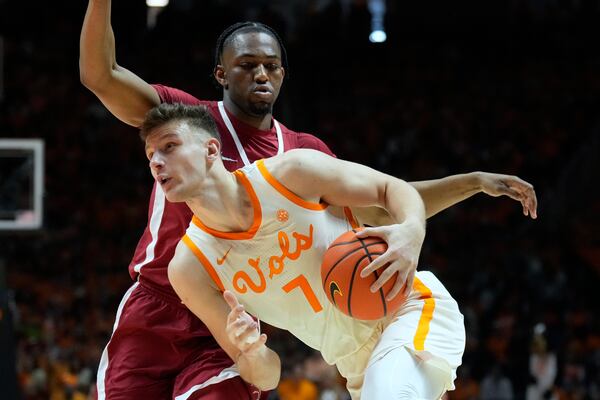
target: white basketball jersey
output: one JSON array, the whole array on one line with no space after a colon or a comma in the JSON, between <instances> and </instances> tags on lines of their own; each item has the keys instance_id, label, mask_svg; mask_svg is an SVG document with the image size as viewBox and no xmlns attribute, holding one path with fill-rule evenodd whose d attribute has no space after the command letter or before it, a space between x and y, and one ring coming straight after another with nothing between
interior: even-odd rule
<instances>
[{"instance_id":1,"label":"white basketball jersey","mask_svg":"<svg viewBox=\"0 0 600 400\"><path fill-rule=\"evenodd\" d=\"M289 331L309 346L320 351L327 362L332 364L360 348L373 335L377 322L359 321L342 314L329 302L322 288L320 269L323 254L331 243L341 234L351 229L354 222L348 209L309 202L295 195L274 178L265 167L264 162L260 160L235 172L237 179L245 188L252 202L254 213L254 222L248 231L232 233L219 232L205 226L198 218L194 217L183 239L184 243L193 251L221 291L227 289L234 293L249 313L272 325Z\"/></svg>"}]
</instances>

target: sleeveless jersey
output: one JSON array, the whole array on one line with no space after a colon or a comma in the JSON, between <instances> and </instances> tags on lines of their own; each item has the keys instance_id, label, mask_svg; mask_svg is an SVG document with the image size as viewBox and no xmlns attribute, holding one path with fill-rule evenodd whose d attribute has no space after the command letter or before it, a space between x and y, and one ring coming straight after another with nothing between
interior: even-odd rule
<instances>
[{"instance_id":1,"label":"sleeveless jersey","mask_svg":"<svg viewBox=\"0 0 600 400\"><path fill-rule=\"evenodd\" d=\"M241 168L246 164L240 154L239 144L250 162L263 158L276 155L280 149L285 150L296 148L312 148L332 155L331 151L322 141L310 134L292 131L280 123L281 143L279 143L275 125L269 130L259 130L238 120L226 111L226 118L234 130L238 143L236 143L217 102L200 100L180 90L160 85L153 85L162 102L173 103L177 102L195 105L205 105L214 118L221 137L223 161L226 168L231 171ZM129 268L130 276L152 286L163 294L177 298L168 281L167 267L174 254L176 246L183 235L192 217L192 213L185 203L172 203L167 201L161 187L155 184L151 196L148 213L148 224L139 241Z\"/></svg>"},{"instance_id":2,"label":"sleeveless jersey","mask_svg":"<svg viewBox=\"0 0 600 400\"><path fill-rule=\"evenodd\" d=\"M254 222L247 232L227 233L216 231L206 226L195 216L182 240L194 253L220 290L228 289L234 293L249 313L272 325L289 331L309 346L320 351L327 362L332 364L359 349L373 334L378 321L359 321L344 315L329 302L322 288L320 270L322 257L331 242L351 228L345 209L306 201L295 195L273 177L266 168L263 161L258 161L234 173L249 195L254 209Z\"/></svg>"}]
</instances>

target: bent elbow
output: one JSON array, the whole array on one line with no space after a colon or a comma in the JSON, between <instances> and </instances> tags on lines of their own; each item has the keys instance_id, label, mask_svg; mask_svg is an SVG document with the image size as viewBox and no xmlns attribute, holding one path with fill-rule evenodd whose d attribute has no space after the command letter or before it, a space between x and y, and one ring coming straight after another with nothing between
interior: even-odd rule
<instances>
[{"instance_id":1,"label":"bent elbow","mask_svg":"<svg viewBox=\"0 0 600 400\"><path fill-rule=\"evenodd\" d=\"M100 92L102 88L106 87L114 75L114 69L92 65L89 61L85 61L85 59L80 58L79 63L79 78L83 86L95 93Z\"/></svg>"},{"instance_id":2,"label":"bent elbow","mask_svg":"<svg viewBox=\"0 0 600 400\"><path fill-rule=\"evenodd\" d=\"M102 86L102 78L94 74L89 72L84 68L80 64L79 75L80 81L82 85L94 93L98 91Z\"/></svg>"}]
</instances>

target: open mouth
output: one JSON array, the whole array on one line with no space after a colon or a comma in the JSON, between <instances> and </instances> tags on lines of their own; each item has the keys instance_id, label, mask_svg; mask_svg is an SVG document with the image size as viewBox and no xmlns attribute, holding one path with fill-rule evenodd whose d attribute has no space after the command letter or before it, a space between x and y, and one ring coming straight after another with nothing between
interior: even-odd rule
<instances>
[{"instance_id":1,"label":"open mouth","mask_svg":"<svg viewBox=\"0 0 600 400\"><path fill-rule=\"evenodd\" d=\"M170 182L171 178L167 177L157 177L157 180L160 185L163 186L169 182Z\"/></svg>"}]
</instances>

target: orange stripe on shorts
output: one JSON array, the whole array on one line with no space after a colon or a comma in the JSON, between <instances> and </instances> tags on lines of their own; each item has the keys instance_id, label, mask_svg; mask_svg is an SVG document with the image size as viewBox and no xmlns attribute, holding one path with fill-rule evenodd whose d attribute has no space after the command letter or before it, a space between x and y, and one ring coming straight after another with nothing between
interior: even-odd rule
<instances>
[{"instance_id":1,"label":"orange stripe on shorts","mask_svg":"<svg viewBox=\"0 0 600 400\"><path fill-rule=\"evenodd\" d=\"M429 288L425 286L421 280L416 277L414 278L413 288L420 293L419 299L424 300L424 305L421 314L416 333L413 340L415 350L420 351L424 350L424 344L430 329L430 323L433 317L433 313L435 308L435 301Z\"/></svg>"}]
</instances>

